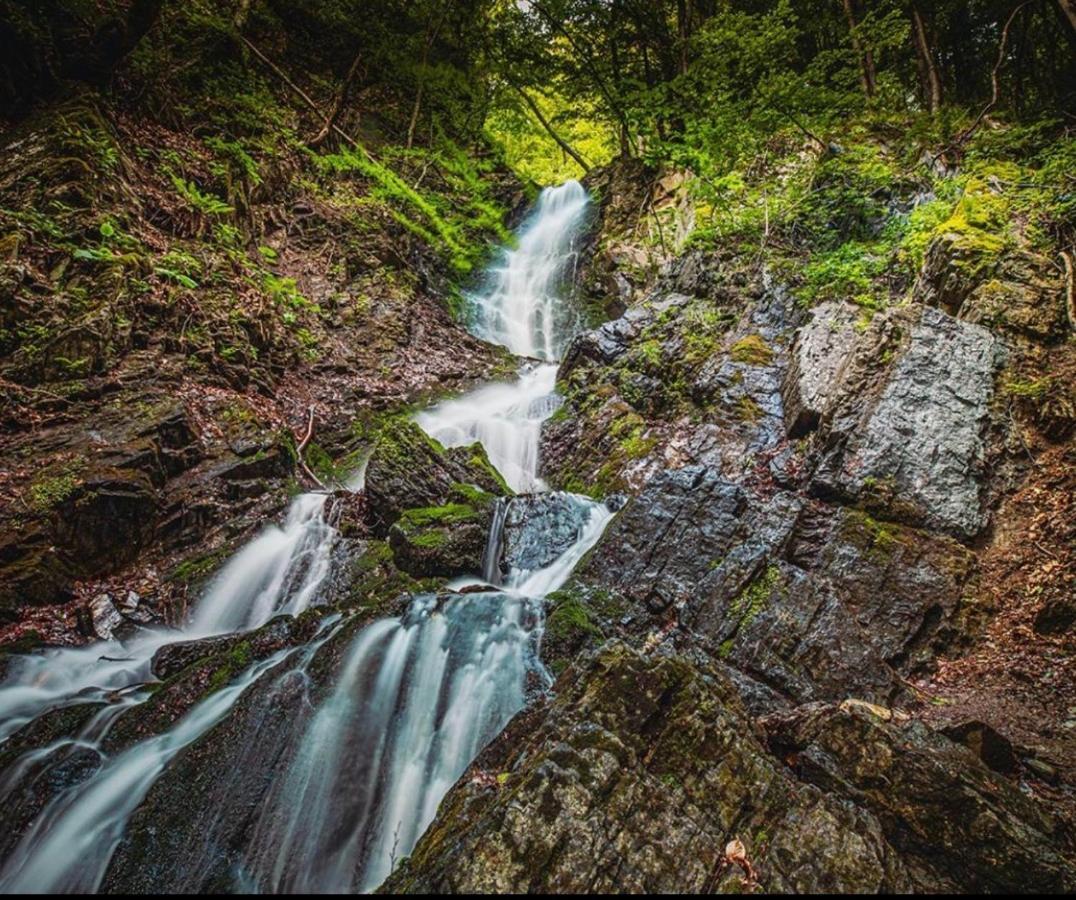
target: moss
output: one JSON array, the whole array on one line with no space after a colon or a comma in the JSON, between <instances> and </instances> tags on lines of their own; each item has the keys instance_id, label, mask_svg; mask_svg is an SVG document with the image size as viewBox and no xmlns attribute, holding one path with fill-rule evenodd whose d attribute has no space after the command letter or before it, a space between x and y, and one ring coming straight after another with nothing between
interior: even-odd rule
<instances>
[{"instance_id":1,"label":"moss","mask_svg":"<svg viewBox=\"0 0 1076 900\"><path fill-rule=\"evenodd\" d=\"M480 514L476 508L468 504L456 503L451 503L443 506L417 508L409 509L402 514L396 524L407 535L433 527L438 528L460 523L474 521L479 518Z\"/></svg>"},{"instance_id":2,"label":"moss","mask_svg":"<svg viewBox=\"0 0 1076 900\"><path fill-rule=\"evenodd\" d=\"M730 606L730 614L738 623L738 628L747 625L766 607L781 578L781 570L777 565L771 563L765 570L748 584L733 600Z\"/></svg>"},{"instance_id":3,"label":"moss","mask_svg":"<svg viewBox=\"0 0 1076 900\"><path fill-rule=\"evenodd\" d=\"M189 584L204 579L216 570L228 556L228 547L222 547L211 551L193 556L174 567L166 576L165 580L171 582L184 582Z\"/></svg>"},{"instance_id":4,"label":"moss","mask_svg":"<svg viewBox=\"0 0 1076 900\"><path fill-rule=\"evenodd\" d=\"M475 507L481 507L493 502L497 499L494 495L478 487L468 484L454 483L451 487L451 493L463 503Z\"/></svg>"},{"instance_id":5,"label":"moss","mask_svg":"<svg viewBox=\"0 0 1076 900\"><path fill-rule=\"evenodd\" d=\"M746 422L757 422L763 417L764 412L757 402L749 396L745 395L737 400L734 411L737 418Z\"/></svg>"},{"instance_id":6,"label":"moss","mask_svg":"<svg viewBox=\"0 0 1076 900\"><path fill-rule=\"evenodd\" d=\"M870 553L887 560L897 548L903 544L899 527L893 524L879 521L866 512L859 510L848 510L846 524L842 531L846 539Z\"/></svg>"},{"instance_id":7,"label":"moss","mask_svg":"<svg viewBox=\"0 0 1076 900\"><path fill-rule=\"evenodd\" d=\"M562 590L549 595L547 602L552 603L553 607L546 620L545 635L549 640L563 644L573 644L580 638L602 635L601 629L595 622L587 605L579 594L570 590Z\"/></svg>"},{"instance_id":8,"label":"moss","mask_svg":"<svg viewBox=\"0 0 1076 900\"><path fill-rule=\"evenodd\" d=\"M81 483L80 476L84 466L78 461L72 461L48 467L35 478L27 490L27 503L35 512L44 513L58 506L75 493Z\"/></svg>"},{"instance_id":9,"label":"moss","mask_svg":"<svg viewBox=\"0 0 1076 900\"><path fill-rule=\"evenodd\" d=\"M730 349L730 356L736 362L759 366L769 365L773 358L773 351L760 335L754 334L744 337L732 345Z\"/></svg>"},{"instance_id":10,"label":"moss","mask_svg":"<svg viewBox=\"0 0 1076 900\"><path fill-rule=\"evenodd\" d=\"M1004 391L1011 396L1037 400L1043 398L1050 389L1052 382L1052 377L1046 376L1041 378L1028 380L1008 379L1004 385Z\"/></svg>"},{"instance_id":11,"label":"moss","mask_svg":"<svg viewBox=\"0 0 1076 900\"><path fill-rule=\"evenodd\" d=\"M484 447L480 442L476 442L468 447L470 455L469 460L470 464L487 475L493 484L497 485L502 496L512 496L514 492L497 469L491 463Z\"/></svg>"}]
</instances>

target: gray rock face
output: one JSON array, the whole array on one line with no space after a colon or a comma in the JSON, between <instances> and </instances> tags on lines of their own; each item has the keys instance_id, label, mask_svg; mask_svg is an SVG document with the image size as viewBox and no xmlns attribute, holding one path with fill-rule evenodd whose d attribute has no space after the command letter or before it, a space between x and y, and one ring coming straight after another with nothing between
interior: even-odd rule
<instances>
[{"instance_id":1,"label":"gray rock face","mask_svg":"<svg viewBox=\"0 0 1076 900\"><path fill-rule=\"evenodd\" d=\"M789 435L796 438L816 427L820 418L833 402L835 389L841 384L841 369L848 359L847 348L854 343L857 311L848 304L831 302L822 304L813 309L810 321L798 332L790 354L790 367L782 389L785 418Z\"/></svg>"},{"instance_id":2,"label":"gray rock face","mask_svg":"<svg viewBox=\"0 0 1076 900\"><path fill-rule=\"evenodd\" d=\"M852 499L871 492L891 493L905 517L970 539L986 524L980 498L985 431L988 427L996 373L1004 358L1003 348L994 336L984 328L959 321L935 309L925 308L911 325L907 344L883 383L876 401L863 407L856 396L864 387L849 381L842 385L842 396L830 420L827 438L833 449L828 452L814 480L815 488L831 489Z\"/></svg>"},{"instance_id":3,"label":"gray rock face","mask_svg":"<svg viewBox=\"0 0 1076 900\"><path fill-rule=\"evenodd\" d=\"M773 751L796 760L792 768L803 782L813 784L872 813L897 847L921 889L1027 893L1069 891L1073 889L1076 869L1057 849L1066 843L1064 827L1011 783L997 776L973 752L901 714L852 700L836 705L807 705L786 717L778 716L765 722Z\"/></svg>"},{"instance_id":4,"label":"gray rock face","mask_svg":"<svg viewBox=\"0 0 1076 900\"><path fill-rule=\"evenodd\" d=\"M503 574L513 569L534 571L548 566L575 543L590 514L590 506L581 503L569 493L556 492L516 496L508 500L503 527L500 566Z\"/></svg>"},{"instance_id":5,"label":"gray rock face","mask_svg":"<svg viewBox=\"0 0 1076 900\"><path fill-rule=\"evenodd\" d=\"M817 493L865 503L890 517L971 538L983 528L986 516L981 497L983 466L997 372L1006 357L1003 346L989 331L931 308L913 307L880 313L861 334L850 325L856 315L851 307L828 303L816 310L811 322L798 335L783 390L786 403L786 427L793 436L817 426L822 454L810 486Z\"/></svg>"},{"instance_id":6,"label":"gray rock face","mask_svg":"<svg viewBox=\"0 0 1076 900\"><path fill-rule=\"evenodd\" d=\"M649 658L614 645L560 681L557 696L547 708L515 720L504 735L489 747L442 805L441 818L384 888L390 892L721 893L742 889L742 871L724 861L726 843L738 838L756 869L765 858L763 887L773 891L819 888L876 891L910 886L874 819L826 798L819 789L799 785L764 751L729 683L714 671L696 667L680 658ZM508 773L488 788L483 772Z\"/></svg>"},{"instance_id":7,"label":"gray rock face","mask_svg":"<svg viewBox=\"0 0 1076 900\"><path fill-rule=\"evenodd\" d=\"M956 541L897 525L880 523L863 513L779 493L765 500L699 466L660 474L618 515L570 586L595 625L607 620L603 631L639 643L674 623L671 639L702 647L743 673L751 707L761 712L793 703L854 695L889 704L904 694L903 676L917 671L950 638L966 584L974 573L973 556ZM570 653L581 645L561 640L558 651Z\"/></svg>"}]
</instances>

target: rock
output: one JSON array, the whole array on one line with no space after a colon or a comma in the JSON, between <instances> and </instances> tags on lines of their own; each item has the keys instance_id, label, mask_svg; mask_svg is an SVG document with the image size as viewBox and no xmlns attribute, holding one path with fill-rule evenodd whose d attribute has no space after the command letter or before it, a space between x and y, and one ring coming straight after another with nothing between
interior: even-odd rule
<instances>
[{"instance_id":1,"label":"rock","mask_svg":"<svg viewBox=\"0 0 1076 900\"><path fill-rule=\"evenodd\" d=\"M88 619L87 623L89 627L88 636L95 637L104 640L111 640L114 630L124 622L124 618L122 614L113 603L113 599L108 593L103 593L94 597L87 606Z\"/></svg>"},{"instance_id":2,"label":"rock","mask_svg":"<svg viewBox=\"0 0 1076 900\"><path fill-rule=\"evenodd\" d=\"M592 506L569 494L555 492L515 496L507 502L503 527L500 569L503 575L514 569L535 571L551 564L578 540L581 530L589 518Z\"/></svg>"},{"instance_id":3,"label":"rock","mask_svg":"<svg viewBox=\"0 0 1076 900\"><path fill-rule=\"evenodd\" d=\"M734 839L741 842L764 892L907 890L912 884L874 817L825 795L820 789L798 783L765 749L729 682L716 670L679 657L648 657L614 644L561 676L556 696L546 706L518 716L499 739L489 746L443 801L436 820L410 856L381 889L388 892L423 893L533 892L538 893L725 893L743 889L740 869L726 865L723 848Z\"/></svg>"},{"instance_id":4,"label":"rock","mask_svg":"<svg viewBox=\"0 0 1076 900\"><path fill-rule=\"evenodd\" d=\"M782 388L785 420L789 436L795 438L815 429L822 415L834 402L834 392L841 383L841 369L849 357L847 349L855 340L855 323L858 317L857 309L849 304L831 302L822 304L812 309L810 321L798 331L790 353L791 362Z\"/></svg>"},{"instance_id":5,"label":"rock","mask_svg":"<svg viewBox=\"0 0 1076 900\"><path fill-rule=\"evenodd\" d=\"M1043 634L1062 634L1071 630L1076 623L1076 596L1070 594L1053 597L1047 600L1035 615L1034 624L1035 630Z\"/></svg>"},{"instance_id":6,"label":"rock","mask_svg":"<svg viewBox=\"0 0 1076 900\"><path fill-rule=\"evenodd\" d=\"M542 645L546 664L559 669L581 648L615 634L639 646L666 633L705 649L753 681L751 707L756 713L817 699L839 699L849 694L886 704L906 694L902 678L919 671L961 633L961 598L975 570L973 555L956 541L898 525L878 522L865 513L837 508L780 491L765 500L703 468L691 467L659 474L624 508L556 599L546 630L557 638Z\"/></svg>"},{"instance_id":7,"label":"rock","mask_svg":"<svg viewBox=\"0 0 1076 900\"><path fill-rule=\"evenodd\" d=\"M950 231L937 236L927 248L923 265L913 289L913 297L917 302L937 307L955 315L973 289L995 271L1003 246L996 236Z\"/></svg>"},{"instance_id":8,"label":"rock","mask_svg":"<svg viewBox=\"0 0 1076 900\"><path fill-rule=\"evenodd\" d=\"M910 718L878 715L858 704L812 704L765 721L774 753L788 760L797 777L876 816L886 836L924 888L987 892L1064 892L1076 887L1076 869L1066 847L1070 838L1063 825L1011 783L995 774L968 750Z\"/></svg>"},{"instance_id":9,"label":"rock","mask_svg":"<svg viewBox=\"0 0 1076 900\"><path fill-rule=\"evenodd\" d=\"M986 723L976 720L970 720L951 724L941 729L942 733L968 748L992 770L1006 774L1014 771L1017 764L1016 756L1011 742Z\"/></svg>"},{"instance_id":10,"label":"rock","mask_svg":"<svg viewBox=\"0 0 1076 900\"><path fill-rule=\"evenodd\" d=\"M1024 764L1034 776L1049 783L1056 783L1058 777L1058 773L1056 768L1045 761L1036 757L1032 756L1024 759Z\"/></svg>"},{"instance_id":11,"label":"rock","mask_svg":"<svg viewBox=\"0 0 1076 900\"><path fill-rule=\"evenodd\" d=\"M406 418L394 417L380 424L374 434L371 455L366 469L365 482L368 523L376 536L387 536L390 526L408 509L446 506L461 490L476 489L490 497L511 494L510 490L490 463L482 446L477 443L467 447L446 449L423 432L418 425Z\"/></svg>"},{"instance_id":12,"label":"rock","mask_svg":"<svg viewBox=\"0 0 1076 900\"><path fill-rule=\"evenodd\" d=\"M398 569L416 577L453 576L482 573L483 558L493 516L494 497L486 495L482 504L452 502L442 506L406 510L389 529L388 539Z\"/></svg>"},{"instance_id":13,"label":"rock","mask_svg":"<svg viewBox=\"0 0 1076 900\"><path fill-rule=\"evenodd\" d=\"M987 521L982 492L986 446L984 436L992 420L991 406L996 373L1005 356L1000 342L984 328L959 321L931 307L881 313L839 364L827 358L822 365L837 374L839 385L823 393L830 398L820 421L819 435L822 457L810 482L813 492L860 502L888 517L941 530L969 539L977 535ZM809 379L807 387L786 386L786 396L820 398L819 386Z\"/></svg>"},{"instance_id":14,"label":"rock","mask_svg":"<svg viewBox=\"0 0 1076 900\"><path fill-rule=\"evenodd\" d=\"M1065 323L1063 282L1043 255L1022 248L1006 249L970 239L968 235L946 234L935 239L928 249L923 269L914 288L913 297L916 301L937 307L962 320L1041 341L1053 341L1063 336Z\"/></svg>"},{"instance_id":15,"label":"rock","mask_svg":"<svg viewBox=\"0 0 1076 900\"><path fill-rule=\"evenodd\" d=\"M605 323L595 330L582 333L574 338L565 354L558 372L558 379L564 378L572 370L587 361L602 363L612 363L625 353L632 342L638 337L642 328L651 318L650 312L642 307L631 307L620 317Z\"/></svg>"},{"instance_id":16,"label":"rock","mask_svg":"<svg viewBox=\"0 0 1076 900\"><path fill-rule=\"evenodd\" d=\"M88 575L108 571L133 560L152 536L156 522L157 495L148 476L138 471L110 470L90 474L61 506L55 524L57 539L77 570Z\"/></svg>"}]
</instances>

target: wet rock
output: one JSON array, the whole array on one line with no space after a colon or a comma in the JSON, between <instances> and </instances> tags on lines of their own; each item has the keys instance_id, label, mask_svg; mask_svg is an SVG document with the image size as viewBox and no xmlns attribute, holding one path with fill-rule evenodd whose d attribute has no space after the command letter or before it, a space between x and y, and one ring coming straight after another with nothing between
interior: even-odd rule
<instances>
[{"instance_id":1,"label":"wet rock","mask_svg":"<svg viewBox=\"0 0 1076 900\"><path fill-rule=\"evenodd\" d=\"M439 816L411 855L382 889L392 892L686 893L743 891L742 871L726 862L723 850L730 841L741 840L763 891L879 891L908 889L911 883L876 818L796 780L766 751L729 682L716 670L679 657L647 657L615 644L561 676L556 697L545 707L518 716L500 738L488 747L441 805Z\"/></svg>"},{"instance_id":2,"label":"wet rock","mask_svg":"<svg viewBox=\"0 0 1076 900\"><path fill-rule=\"evenodd\" d=\"M500 567L502 574L514 569L535 571L549 565L576 542L590 514L590 506L583 504L570 495L556 492L541 494L521 495L510 499L507 504L503 528Z\"/></svg>"},{"instance_id":3,"label":"wet rock","mask_svg":"<svg viewBox=\"0 0 1076 900\"><path fill-rule=\"evenodd\" d=\"M124 617L116 607L111 596L105 592L94 597L78 614L79 630L87 637L104 640L110 640L113 636L113 632L125 621Z\"/></svg>"},{"instance_id":4,"label":"wet rock","mask_svg":"<svg viewBox=\"0 0 1076 900\"><path fill-rule=\"evenodd\" d=\"M878 522L865 513L837 508L780 491L765 500L699 466L656 475L613 522L557 600L573 612L563 622L576 628L542 647L548 664L558 666L581 648L614 634L636 643L677 636L733 666L763 689L752 689L752 709L761 712L785 704L855 695L885 703L905 695L903 677L920 670L963 632L961 598L974 572L974 556L956 541L895 524Z\"/></svg>"},{"instance_id":5,"label":"wet rock","mask_svg":"<svg viewBox=\"0 0 1076 900\"><path fill-rule=\"evenodd\" d=\"M838 705L813 704L765 721L772 749L789 763L798 778L876 815L889 842L896 847L921 886L966 891L1053 892L1071 890L1076 883L1076 870L1065 846L1071 838L1063 826L1011 783L995 774L968 750L899 713L848 700Z\"/></svg>"},{"instance_id":6,"label":"wet rock","mask_svg":"<svg viewBox=\"0 0 1076 900\"><path fill-rule=\"evenodd\" d=\"M896 310L879 315L842 363L824 362L825 369L838 373L839 383L820 419L822 457L810 483L814 492L864 503L889 517L970 538L979 532L987 520L982 495L986 447L984 436L989 426L996 373L1005 356L1000 342L984 328L958 321L936 309ZM787 387L786 395L820 398L819 388L808 380L807 388ZM836 345L832 352L843 355Z\"/></svg>"},{"instance_id":7,"label":"wet rock","mask_svg":"<svg viewBox=\"0 0 1076 900\"><path fill-rule=\"evenodd\" d=\"M651 312L641 307L630 308L620 317L605 323L595 330L580 334L573 340L565 354L558 375L558 379L586 361L602 363L612 363L625 353L630 345L639 335L643 326L651 319Z\"/></svg>"}]
</instances>

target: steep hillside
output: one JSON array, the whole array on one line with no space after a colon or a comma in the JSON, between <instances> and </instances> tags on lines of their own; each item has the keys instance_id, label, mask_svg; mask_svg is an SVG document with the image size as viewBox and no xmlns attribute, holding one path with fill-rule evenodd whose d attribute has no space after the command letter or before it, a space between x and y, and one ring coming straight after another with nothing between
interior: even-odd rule
<instances>
[{"instance_id":1,"label":"steep hillside","mask_svg":"<svg viewBox=\"0 0 1076 900\"><path fill-rule=\"evenodd\" d=\"M499 0L0 1L0 838L0 891L144 893L565 892L1070 892L1076 889L1076 80L1076 14L1069 0L938 2Z\"/></svg>"}]
</instances>

